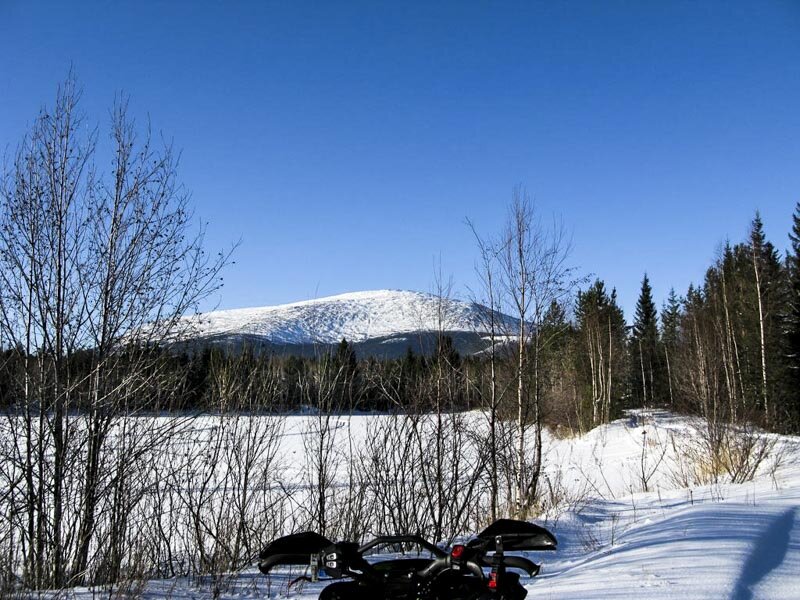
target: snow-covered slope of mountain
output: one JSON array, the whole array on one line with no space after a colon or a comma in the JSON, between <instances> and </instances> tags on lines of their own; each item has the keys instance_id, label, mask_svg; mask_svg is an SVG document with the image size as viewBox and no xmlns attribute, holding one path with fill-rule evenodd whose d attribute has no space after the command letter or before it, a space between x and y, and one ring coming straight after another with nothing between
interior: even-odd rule
<instances>
[{"instance_id":1,"label":"snow-covered slope of mountain","mask_svg":"<svg viewBox=\"0 0 800 600\"><path fill-rule=\"evenodd\" d=\"M486 308L475 303L443 298L424 293L409 291L382 290L357 292L282 305L215 311L192 317L192 338L218 340L230 343L243 340L275 346L333 345L345 339L358 345L372 341L384 344L392 342L396 345L401 341L421 332L443 331L478 336L486 331ZM514 321L509 317L502 317L507 330L513 331Z\"/></svg>"}]
</instances>

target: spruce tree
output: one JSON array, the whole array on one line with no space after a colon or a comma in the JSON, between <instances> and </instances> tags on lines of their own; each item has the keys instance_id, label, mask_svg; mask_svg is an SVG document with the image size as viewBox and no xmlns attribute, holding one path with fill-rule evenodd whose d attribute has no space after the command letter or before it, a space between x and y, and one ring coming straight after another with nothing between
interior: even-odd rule
<instances>
[{"instance_id":1,"label":"spruce tree","mask_svg":"<svg viewBox=\"0 0 800 600\"><path fill-rule=\"evenodd\" d=\"M347 406L352 410L357 403L359 376L357 357L353 346L344 337L337 347L334 357L333 365L334 369L338 371L337 378L337 390L338 396L337 400L340 406Z\"/></svg>"},{"instance_id":2,"label":"spruce tree","mask_svg":"<svg viewBox=\"0 0 800 600\"><path fill-rule=\"evenodd\" d=\"M630 349L631 362L630 381L633 401L640 406L650 405L664 401L661 392L663 379L658 348L659 344L657 311L652 295L652 290L647 274L645 274L642 283L640 294L637 302L632 330Z\"/></svg>"},{"instance_id":3,"label":"spruce tree","mask_svg":"<svg viewBox=\"0 0 800 600\"><path fill-rule=\"evenodd\" d=\"M337 366L343 367L348 377L357 371L357 359L355 351L352 345L344 337L337 347L335 357Z\"/></svg>"},{"instance_id":4,"label":"spruce tree","mask_svg":"<svg viewBox=\"0 0 800 600\"><path fill-rule=\"evenodd\" d=\"M750 243L753 265L753 271L756 287L756 298L758 310L759 338L759 351L761 367L763 408L767 414L769 409L768 400L769 396L768 389L768 379L766 363L766 347L764 298L765 294L763 276L763 263L764 245L766 241L760 216L757 211L751 226L750 235Z\"/></svg>"},{"instance_id":5,"label":"spruce tree","mask_svg":"<svg viewBox=\"0 0 800 600\"><path fill-rule=\"evenodd\" d=\"M750 262L748 266L751 292L755 320L754 337L758 342L757 348L760 398L767 426L775 414L783 412L785 397L781 382L785 380L786 365L785 356L786 338L781 334L784 328L785 312L785 295L784 276L776 248L766 239L760 214L756 212L749 233L749 252Z\"/></svg>"},{"instance_id":6,"label":"spruce tree","mask_svg":"<svg viewBox=\"0 0 800 600\"><path fill-rule=\"evenodd\" d=\"M666 379L666 386L665 395L671 406L675 404L676 386L674 367L674 359L678 348L681 311L681 301L672 287L662 308L661 315L661 344L663 353Z\"/></svg>"},{"instance_id":7,"label":"spruce tree","mask_svg":"<svg viewBox=\"0 0 800 600\"><path fill-rule=\"evenodd\" d=\"M797 202L793 216L793 226L789 235L791 246L786 258L786 266L788 283L787 288L787 363L789 377L788 386L789 397L787 398L795 432L800 430L800 202Z\"/></svg>"},{"instance_id":8,"label":"spruce tree","mask_svg":"<svg viewBox=\"0 0 800 600\"><path fill-rule=\"evenodd\" d=\"M459 353L455 346L453 338L449 335L442 335L437 338L436 355L436 359L445 365L452 369L459 369L461 365L461 358Z\"/></svg>"},{"instance_id":9,"label":"spruce tree","mask_svg":"<svg viewBox=\"0 0 800 600\"><path fill-rule=\"evenodd\" d=\"M673 347L677 342L679 333L679 329L681 306L681 301L673 288L671 288L667 298L662 307L661 316L661 339L663 344Z\"/></svg>"},{"instance_id":10,"label":"spruce tree","mask_svg":"<svg viewBox=\"0 0 800 600\"><path fill-rule=\"evenodd\" d=\"M575 332L576 350L574 354L575 366L582 402L579 408L579 417L583 427L593 427L616 416L619 408L618 401L623 395L626 365L626 350L625 343L626 329L624 315L617 303L615 289L609 296L602 281L598 279L587 290L579 292L575 308L576 326Z\"/></svg>"},{"instance_id":11,"label":"spruce tree","mask_svg":"<svg viewBox=\"0 0 800 600\"><path fill-rule=\"evenodd\" d=\"M410 344L406 349L406 352L403 357L401 363L401 370L405 377L413 378L417 376L419 368L419 361L417 356Z\"/></svg>"}]
</instances>

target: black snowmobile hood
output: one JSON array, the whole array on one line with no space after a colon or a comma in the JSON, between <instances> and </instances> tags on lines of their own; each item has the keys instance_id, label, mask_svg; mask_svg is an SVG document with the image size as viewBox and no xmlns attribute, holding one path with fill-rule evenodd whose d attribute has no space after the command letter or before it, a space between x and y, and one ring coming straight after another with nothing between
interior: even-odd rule
<instances>
[{"instance_id":1,"label":"black snowmobile hood","mask_svg":"<svg viewBox=\"0 0 800 600\"><path fill-rule=\"evenodd\" d=\"M312 555L320 553L326 548L332 546L333 542L316 532L308 531L285 536L277 539L266 546L259 554L259 568L265 575L274 565L308 565Z\"/></svg>"},{"instance_id":2,"label":"black snowmobile hood","mask_svg":"<svg viewBox=\"0 0 800 600\"><path fill-rule=\"evenodd\" d=\"M544 528L529 522L509 519L498 519L477 535L477 539L487 543L486 549L490 551L495 550L495 540L499 535L502 539L504 551L540 551L557 549L557 540L553 534Z\"/></svg>"}]
</instances>

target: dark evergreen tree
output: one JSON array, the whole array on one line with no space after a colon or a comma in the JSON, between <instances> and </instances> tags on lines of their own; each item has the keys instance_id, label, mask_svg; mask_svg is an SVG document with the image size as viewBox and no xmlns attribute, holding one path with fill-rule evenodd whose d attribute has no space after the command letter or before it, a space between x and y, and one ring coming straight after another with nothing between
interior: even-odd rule
<instances>
[{"instance_id":1,"label":"dark evergreen tree","mask_svg":"<svg viewBox=\"0 0 800 600\"><path fill-rule=\"evenodd\" d=\"M303 395L300 386L300 382L304 378L309 370L309 359L294 355L288 355L281 361L284 381L286 381L285 396L285 402L288 407L297 408L303 403Z\"/></svg>"},{"instance_id":2,"label":"dark evergreen tree","mask_svg":"<svg viewBox=\"0 0 800 600\"><path fill-rule=\"evenodd\" d=\"M751 225L747 241L736 245L726 244L720 256L707 271L702 288L690 290L685 305L685 315L681 320L685 335L680 332L680 354L673 370L683 381L681 388L690 406L714 420L722 418L734 421L769 421L765 407L774 418L785 405L785 336L781 334L785 300L785 276L775 248L766 239L761 218L757 214Z\"/></svg>"},{"instance_id":3,"label":"dark evergreen tree","mask_svg":"<svg viewBox=\"0 0 800 600\"><path fill-rule=\"evenodd\" d=\"M582 428L592 427L615 417L621 407L620 400L624 396L627 355L625 346L626 330L624 315L617 302L615 290L608 294L602 281L598 279L588 290L578 293L575 311L576 323L574 355L578 392L582 400L577 409Z\"/></svg>"},{"instance_id":4,"label":"dark evergreen tree","mask_svg":"<svg viewBox=\"0 0 800 600\"><path fill-rule=\"evenodd\" d=\"M725 328L719 326L718 314L712 309L713 303L708 297L708 286L701 288L690 284L681 307L678 331L678 341L673 356L675 400L677 410L694 412L710 419L715 422L720 415L724 415L726 394L722 392L719 382L725 380L720 371L722 366L720 358L724 356L719 333Z\"/></svg>"},{"instance_id":5,"label":"dark evergreen tree","mask_svg":"<svg viewBox=\"0 0 800 600\"><path fill-rule=\"evenodd\" d=\"M792 427L795 432L800 430L800 202L797 202L793 216L793 226L789 235L791 246L786 256L787 286L786 319L787 339L786 360L787 368L787 402L792 423Z\"/></svg>"},{"instance_id":6,"label":"dark evergreen tree","mask_svg":"<svg viewBox=\"0 0 800 600\"><path fill-rule=\"evenodd\" d=\"M337 387L339 398L337 399L339 406L353 410L358 405L361 394L360 393L359 368L355 350L352 345L347 340L343 338L337 347L334 357L333 364L334 368L339 372L336 374L337 380Z\"/></svg>"},{"instance_id":7,"label":"dark evergreen tree","mask_svg":"<svg viewBox=\"0 0 800 600\"><path fill-rule=\"evenodd\" d=\"M758 376L761 407L765 412L764 417L767 424L777 416L779 421L785 420L787 367L786 358L787 339L785 335L786 323L786 278L776 249L766 238L759 213L757 211L750 229L749 246L746 250L750 260L745 286L750 289L751 302L755 325L752 336L757 342Z\"/></svg>"},{"instance_id":8,"label":"dark evergreen tree","mask_svg":"<svg viewBox=\"0 0 800 600\"><path fill-rule=\"evenodd\" d=\"M664 381L662 363L659 350L658 322L657 311L652 295L652 289L646 273L642 281L640 294L636 306L630 341L630 385L632 402L636 406L654 405L663 402L664 398L662 393Z\"/></svg>"},{"instance_id":9,"label":"dark evergreen tree","mask_svg":"<svg viewBox=\"0 0 800 600\"><path fill-rule=\"evenodd\" d=\"M679 344L681 312L681 301L672 287L662 308L661 315L661 345L664 356L665 375L666 377L665 394L671 406L675 405L676 386L674 368L674 358Z\"/></svg>"},{"instance_id":10,"label":"dark evergreen tree","mask_svg":"<svg viewBox=\"0 0 800 600\"><path fill-rule=\"evenodd\" d=\"M448 366L452 369L459 369L461 365L461 358L459 353L455 347L454 342L452 337L448 335L441 335L437 337L436 358L444 364Z\"/></svg>"},{"instance_id":11,"label":"dark evergreen tree","mask_svg":"<svg viewBox=\"0 0 800 600\"><path fill-rule=\"evenodd\" d=\"M681 307L682 301L673 288L671 288L667 298L662 307L661 316L661 337L662 343L672 346L676 344L679 334Z\"/></svg>"},{"instance_id":12,"label":"dark evergreen tree","mask_svg":"<svg viewBox=\"0 0 800 600\"><path fill-rule=\"evenodd\" d=\"M571 427L575 422L573 409L574 405L574 396L571 384L574 373L574 362L573 351L575 332L573 325L568 318L566 308L559 302L553 301L545 315L539 333L544 340L541 358L543 365L543 388L542 392L543 402L542 410L544 419L551 425L560 425Z\"/></svg>"},{"instance_id":13,"label":"dark evergreen tree","mask_svg":"<svg viewBox=\"0 0 800 600\"><path fill-rule=\"evenodd\" d=\"M186 373L185 392L183 400L181 404L182 408L194 409L201 408L207 394L209 385L208 381L211 359L211 347L205 346L201 351L193 353L188 361Z\"/></svg>"},{"instance_id":14,"label":"dark evergreen tree","mask_svg":"<svg viewBox=\"0 0 800 600\"><path fill-rule=\"evenodd\" d=\"M420 362L419 358L415 353L411 345L406 348L406 352L401 362L401 369L404 374L410 377L417 377L420 367Z\"/></svg>"},{"instance_id":15,"label":"dark evergreen tree","mask_svg":"<svg viewBox=\"0 0 800 600\"><path fill-rule=\"evenodd\" d=\"M344 337L337 347L335 357L337 365L342 367L347 371L348 375L351 375L357 371L357 359L355 350L352 345Z\"/></svg>"},{"instance_id":16,"label":"dark evergreen tree","mask_svg":"<svg viewBox=\"0 0 800 600\"><path fill-rule=\"evenodd\" d=\"M542 326L552 335L561 335L568 327L568 323L566 309L560 302L553 301L544 316Z\"/></svg>"}]
</instances>

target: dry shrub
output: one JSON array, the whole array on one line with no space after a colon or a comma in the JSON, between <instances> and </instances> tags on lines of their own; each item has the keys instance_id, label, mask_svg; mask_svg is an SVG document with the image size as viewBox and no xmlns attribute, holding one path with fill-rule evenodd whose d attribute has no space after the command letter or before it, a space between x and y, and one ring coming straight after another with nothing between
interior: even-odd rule
<instances>
[{"instance_id":1,"label":"dry shrub","mask_svg":"<svg viewBox=\"0 0 800 600\"><path fill-rule=\"evenodd\" d=\"M558 424L552 427L548 427L548 430L553 438L557 440L563 440L576 439L582 435L581 431L568 425Z\"/></svg>"},{"instance_id":2,"label":"dry shrub","mask_svg":"<svg viewBox=\"0 0 800 600\"><path fill-rule=\"evenodd\" d=\"M712 484L724 481L732 483L743 483L752 480L765 460L771 455L777 440L748 424L742 425L733 425L708 423L705 427L699 428L685 438L677 439L674 433L670 435L673 460L671 475L672 482L683 487Z\"/></svg>"}]
</instances>

